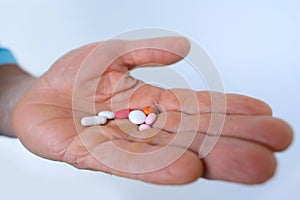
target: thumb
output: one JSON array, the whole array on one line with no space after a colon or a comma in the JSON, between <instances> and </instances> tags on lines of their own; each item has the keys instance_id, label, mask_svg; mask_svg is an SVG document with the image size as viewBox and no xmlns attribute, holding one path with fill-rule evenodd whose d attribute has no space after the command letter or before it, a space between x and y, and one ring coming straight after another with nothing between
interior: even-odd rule
<instances>
[{"instance_id":1,"label":"thumb","mask_svg":"<svg viewBox=\"0 0 300 200\"><path fill-rule=\"evenodd\" d=\"M130 69L141 66L156 65L168 65L179 61L187 55L190 49L190 45L189 41L185 38L181 37L164 37L162 38L156 38L140 40L127 41L126 48L127 53L120 57L120 60L123 66L127 66L129 70Z\"/></svg>"},{"instance_id":2,"label":"thumb","mask_svg":"<svg viewBox=\"0 0 300 200\"><path fill-rule=\"evenodd\" d=\"M187 55L190 49L190 43L186 38L182 37L162 37L160 38L155 38L139 40L110 40L99 43L90 53L85 59L81 66L82 70L83 69L81 73L85 74L85 77L90 80L94 78L99 78L104 73L111 71L127 72L129 70L135 68L139 66L156 65L168 65L176 62L180 60Z\"/></svg>"},{"instance_id":3,"label":"thumb","mask_svg":"<svg viewBox=\"0 0 300 200\"><path fill-rule=\"evenodd\" d=\"M161 38L155 38L139 40L110 40L99 43L94 47L83 61L76 75L76 85L82 88L97 88L99 81L103 76L109 74L106 72L114 72L111 74L116 74L115 72L120 72L120 76L129 70L140 66L155 65L166 65L174 63L180 60L187 55L190 49L190 43L186 38L180 37L163 37ZM115 77L108 76L112 82L116 82ZM107 82L104 84L107 86Z\"/></svg>"}]
</instances>

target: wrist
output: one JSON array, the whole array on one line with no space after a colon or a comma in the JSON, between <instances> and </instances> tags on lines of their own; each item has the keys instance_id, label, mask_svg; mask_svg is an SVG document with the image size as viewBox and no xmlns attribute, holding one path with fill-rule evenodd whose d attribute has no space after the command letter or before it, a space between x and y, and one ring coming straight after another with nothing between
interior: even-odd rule
<instances>
[{"instance_id":1,"label":"wrist","mask_svg":"<svg viewBox=\"0 0 300 200\"><path fill-rule=\"evenodd\" d=\"M29 89L30 89L34 82L35 82L36 78L35 78L19 68L17 65L4 65L0 67L0 115L1 119L0 124L0 134L12 137L16 137L12 127L12 116L15 108L18 103Z\"/></svg>"}]
</instances>

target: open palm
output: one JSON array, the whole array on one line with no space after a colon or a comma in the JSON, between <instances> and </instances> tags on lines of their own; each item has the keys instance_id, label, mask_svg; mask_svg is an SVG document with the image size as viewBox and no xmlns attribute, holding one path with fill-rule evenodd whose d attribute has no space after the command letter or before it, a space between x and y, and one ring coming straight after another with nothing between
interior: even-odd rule
<instances>
[{"instance_id":1,"label":"open palm","mask_svg":"<svg viewBox=\"0 0 300 200\"><path fill-rule=\"evenodd\" d=\"M226 95L226 111L212 109L210 93L205 91L197 92L186 89L166 90L146 84L130 76L129 71L138 66L143 66L151 64L166 65L176 62L186 55L189 49L189 43L183 38L170 37L135 41L112 41L91 44L72 51L60 58L43 76L39 78L31 89L20 102L15 110L13 120L14 128L19 139L31 152L48 159L66 162L78 168L101 171L121 176L159 184L184 184L195 180L199 177L203 177L250 184L263 182L272 176L276 167L276 163L273 153L285 149L290 144L292 137L292 130L286 123L281 120L273 118L269 106L258 100L248 97L230 94ZM94 115L103 110L111 110L115 111L125 108L141 109L147 105L159 107L161 112L150 130L139 132L136 126L132 124L126 119L111 120L106 125L86 127L80 126L80 119L84 116ZM217 143L209 154L203 158L199 158L199 149L209 131L210 122L213 117L225 119L221 135ZM214 95L224 96L222 94L212 93Z\"/></svg>"}]
</instances>

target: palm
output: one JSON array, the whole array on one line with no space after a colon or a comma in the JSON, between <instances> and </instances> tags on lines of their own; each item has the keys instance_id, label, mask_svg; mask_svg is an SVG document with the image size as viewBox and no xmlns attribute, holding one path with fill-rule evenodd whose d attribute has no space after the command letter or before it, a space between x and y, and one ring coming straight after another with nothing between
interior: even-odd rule
<instances>
[{"instance_id":1,"label":"palm","mask_svg":"<svg viewBox=\"0 0 300 200\"><path fill-rule=\"evenodd\" d=\"M95 48L96 44L92 44L73 51L63 57L54 64L47 73L40 78L19 104L14 115L14 122L17 135L25 146L34 153L49 159L67 162L79 168L98 170L119 175L155 183L166 184L177 184L189 182L201 176L213 179L221 179L231 181L247 183L255 183L263 181L270 177L274 171L275 164L272 151L282 150L287 147L291 139L291 130L285 123L270 116L270 111L267 105L257 100L237 95L228 95L225 126L219 141L211 153L203 159L199 159L197 153L207 129L209 119L215 114L211 112L207 92L193 92L197 97L196 101L202 105L199 110L191 103L183 105L184 99L190 98L191 90L180 90L168 91L145 84L130 77L127 72L133 67L150 63L169 64L177 61L181 57L165 52L148 49L131 52L113 62L92 59L88 64L81 65L86 56ZM145 131L143 137L128 120L113 120L104 126L82 127L79 122L82 116L93 115L102 110L116 110L124 108L141 108L146 105L159 104L163 111L159 116L151 131ZM143 154L156 151L166 146L169 152L180 152L181 157L158 168L157 164L161 156L170 157L168 153L163 153L150 159L141 159L133 154L116 151L118 148L130 152ZM187 51L187 44L183 39L178 47L174 46L172 39L150 40L133 43L135 48L152 45L156 42L166 49L170 49L183 56ZM104 59L109 58L114 59L116 55L112 51L118 45L122 47L125 43L112 42L106 53L103 49ZM202 118L197 126L191 126L190 122L201 114ZM187 146L186 140L190 132L197 132L193 136L191 145ZM175 126L179 123L182 112L186 120L180 128ZM182 142L170 143L177 135L181 135Z\"/></svg>"}]
</instances>

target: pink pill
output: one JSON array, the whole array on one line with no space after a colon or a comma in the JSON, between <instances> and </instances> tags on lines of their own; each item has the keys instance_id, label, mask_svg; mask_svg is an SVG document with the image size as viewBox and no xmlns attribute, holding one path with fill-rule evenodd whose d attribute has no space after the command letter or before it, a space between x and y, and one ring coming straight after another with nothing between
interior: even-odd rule
<instances>
[{"instance_id":1,"label":"pink pill","mask_svg":"<svg viewBox=\"0 0 300 200\"><path fill-rule=\"evenodd\" d=\"M151 126L147 124L143 124L139 125L139 131L141 131L146 130L151 128Z\"/></svg>"},{"instance_id":2,"label":"pink pill","mask_svg":"<svg viewBox=\"0 0 300 200\"><path fill-rule=\"evenodd\" d=\"M146 117L145 122L146 124L151 125L154 123L157 117L158 116L154 113L151 113Z\"/></svg>"},{"instance_id":3,"label":"pink pill","mask_svg":"<svg viewBox=\"0 0 300 200\"><path fill-rule=\"evenodd\" d=\"M115 118L117 119L121 119L128 118L129 113L134 109L124 109L117 111L115 114Z\"/></svg>"}]
</instances>

